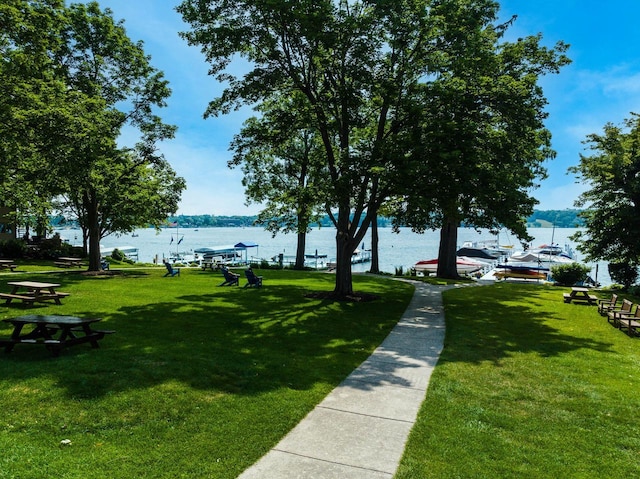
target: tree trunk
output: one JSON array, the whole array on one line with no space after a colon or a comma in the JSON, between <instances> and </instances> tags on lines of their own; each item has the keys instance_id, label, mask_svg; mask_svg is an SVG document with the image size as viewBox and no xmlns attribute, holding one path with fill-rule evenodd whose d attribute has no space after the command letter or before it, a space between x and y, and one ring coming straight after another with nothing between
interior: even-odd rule
<instances>
[{"instance_id":1,"label":"tree trunk","mask_svg":"<svg viewBox=\"0 0 640 479\"><path fill-rule=\"evenodd\" d=\"M84 195L85 207L87 212L89 253L89 271L100 271L101 267L100 239L100 231L98 207L96 199L87 194Z\"/></svg>"},{"instance_id":2,"label":"tree trunk","mask_svg":"<svg viewBox=\"0 0 640 479\"><path fill-rule=\"evenodd\" d=\"M341 298L353 294L351 261L352 255L356 247L350 235L349 230L350 223L348 208L340 208L336 234L336 279L334 293L336 296Z\"/></svg>"},{"instance_id":3,"label":"tree trunk","mask_svg":"<svg viewBox=\"0 0 640 479\"><path fill-rule=\"evenodd\" d=\"M379 265L379 249L378 251L379 239L378 230L377 215L375 215L371 222L371 262L370 273L376 274L380 274Z\"/></svg>"},{"instance_id":4,"label":"tree trunk","mask_svg":"<svg viewBox=\"0 0 640 479\"><path fill-rule=\"evenodd\" d=\"M88 243L89 235L87 228L84 226L81 227L82 231L82 238L83 242L82 246L83 256L88 256L89 247Z\"/></svg>"},{"instance_id":5,"label":"tree trunk","mask_svg":"<svg viewBox=\"0 0 640 479\"><path fill-rule=\"evenodd\" d=\"M438 257L438 261L437 276L441 278L450 279L457 279L460 277L457 271L456 259L458 222L450 219L449 217L445 217L443 226L440 232L440 241Z\"/></svg>"},{"instance_id":6,"label":"tree trunk","mask_svg":"<svg viewBox=\"0 0 640 479\"><path fill-rule=\"evenodd\" d=\"M304 269L304 262L306 243L306 232L299 232L297 235L297 243L296 258L295 262L294 269L299 270Z\"/></svg>"}]
</instances>

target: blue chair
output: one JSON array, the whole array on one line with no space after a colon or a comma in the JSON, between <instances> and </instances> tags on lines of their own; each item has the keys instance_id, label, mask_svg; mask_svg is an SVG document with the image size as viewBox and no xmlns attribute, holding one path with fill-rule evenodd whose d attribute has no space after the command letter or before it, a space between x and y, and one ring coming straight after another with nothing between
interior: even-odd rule
<instances>
[{"instance_id":1,"label":"blue chair","mask_svg":"<svg viewBox=\"0 0 640 479\"><path fill-rule=\"evenodd\" d=\"M248 282L246 283L244 287L255 287L257 288L262 287L262 276L256 276L254 272L253 272L251 268L248 269L244 271Z\"/></svg>"},{"instance_id":2,"label":"blue chair","mask_svg":"<svg viewBox=\"0 0 640 479\"><path fill-rule=\"evenodd\" d=\"M173 268L171 264L169 262L165 261L164 262L165 266L167 269L167 273L163 276L169 276L174 277L172 276L180 275L180 269L178 268Z\"/></svg>"},{"instance_id":3,"label":"blue chair","mask_svg":"<svg viewBox=\"0 0 640 479\"><path fill-rule=\"evenodd\" d=\"M101 269L104 271L106 271L110 269L110 263L104 259L101 259Z\"/></svg>"},{"instance_id":4,"label":"blue chair","mask_svg":"<svg viewBox=\"0 0 640 479\"><path fill-rule=\"evenodd\" d=\"M230 271L229 271L227 267L222 266L220 269L225 279L220 285L221 286L231 286L235 285L238 286L239 284L239 275L236 274Z\"/></svg>"}]
</instances>

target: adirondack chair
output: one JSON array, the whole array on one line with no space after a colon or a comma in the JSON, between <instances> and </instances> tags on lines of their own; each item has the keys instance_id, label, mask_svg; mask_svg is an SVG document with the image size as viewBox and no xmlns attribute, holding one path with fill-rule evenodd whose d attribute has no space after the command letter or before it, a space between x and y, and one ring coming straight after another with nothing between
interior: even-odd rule
<instances>
[{"instance_id":1,"label":"adirondack chair","mask_svg":"<svg viewBox=\"0 0 640 479\"><path fill-rule=\"evenodd\" d=\"M180 269L178 268L174 268L169 262L165 261L164 260L164 264L167 270L167 273L163 276L169 276L173 277L177 275L179 276L180 274Z\"/></svg>"},{"instance_id":2,"label":"adirondack chair","mask_svg":"<svg viewBox=\"0 0 640 479\"><path fill-rule=\"evenodd\" d=\"M239 286L239 275L236 274L230 271L229 271L227 267L222 266L220 269L225 279L219 286Z\"/></svg>"},{"instance_id":3,"label":"adirondack chair","mask_svg":"<svg viewBox=\"0 0 640 479\"><path fill-rule=\"evenodd\" d=\"M254 272L253 272L251 268L247 268L249 269L245 270L245 275L247 279L247 282L244 287L255 287L257 288L262 287L262 276L256 276Z\"/></svg>"},{"instance_id":4,"label":"adirondack chair","mask_svg":"<svg viewBox=\"0 0 640 479\"><path fill-rule=\"evenodd\" d=\"M621 313L615 316L614 323L615 326L622 330L626 329L628 336L640 335L640 307L637 307L634 314L626 313Z\"/></svg>"},{"instance_id":5,"label":"adirondack chair","mask_svg":"<svg viewBox=\"0 0 640 479\"><path fill-rule=\"evenodd\" d=\"M610 299L598 299L598 311L601 315L605 315L611 310L617 308L618 295L613 293Z\"/></svg>"},{"instance_id":6,"label":"adirondack chair","mask_svg":"<svg viewBox=\"0 0 640 479\"><path fill-rule=\"evenodd\" d=\"M634 304L630 301L626 299L623 299L622 304L620 308L611 309L607 314L608 318L608 322L609 322L617 327L617 320L619 316L627 315L631 315L633 308Z\"/></svg>"}]
</instances>

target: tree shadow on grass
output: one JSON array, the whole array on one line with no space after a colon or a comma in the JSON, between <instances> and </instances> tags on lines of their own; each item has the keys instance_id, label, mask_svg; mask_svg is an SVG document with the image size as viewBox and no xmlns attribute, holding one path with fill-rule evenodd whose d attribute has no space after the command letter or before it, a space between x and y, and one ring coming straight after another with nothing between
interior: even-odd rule
<instances>
[{"instance_id":1,"label":"tree shadow on grass","mask_svg":"<svg viewBox=\"0 0 640 479\"><path fill-rule=\"evenodd\" d=\"M583 319L565 315L549 299L549 291L538 286L524 285L520 286L506 285L504 288L493 287L491 295L486 295L483 287L467 289L464 293L452 291L447 298L447 332L444 353L440 361L477 363L489 361L499 365L502 360L518 353L534 353L542 357L551 357L582 349L590 349L602 352L612 351L612 343L573 333L559 326L554 325L554 321L575 322Z\"/></svg>"},{"instance_id":2,"label":"tree shadow on grass","mask_svg":"<svg viewBox=\"0 0 640 479\"><path fill-rule=\"evenodd\" d=\"M101 340L101 349L95 350L84 344L64 350L59 358L52 358L45 348L24 345L2 359L4 372L17 379L49 375L73 398L99 397L112 392L146 388L169 381L176 381L199 389L246 395L284 388L307 390L322 382L336 384L365 359L369 351L382 341L394 324L394 319L387 316L379 303L343 303L304 298L307 289L294 284L270 285L261 289L221 288L213 286L205 293L170 295L163 301L112 308L99 326L117 331ZM380 282L380 296L399 301L393 285ZM96 311L74 311L77 316L95 316Z\"/></svg>"}]
</instances>

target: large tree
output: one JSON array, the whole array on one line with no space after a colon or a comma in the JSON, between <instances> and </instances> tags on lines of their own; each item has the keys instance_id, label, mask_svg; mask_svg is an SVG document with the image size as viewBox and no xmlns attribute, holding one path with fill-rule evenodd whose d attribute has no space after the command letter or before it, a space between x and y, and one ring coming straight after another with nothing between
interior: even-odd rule
<instances>
[{"instance_id":1,"label":"large tree","mask_svg":"<svg viewBox=\"0 0 640 479\"><path fill-rule=\"evenodd\" d=\"M100 240L105 233L105 226L109 225L112 232L127 232L136 227L157 223L177 209L177 199L184 186L183 181L175 177L161 155L156 154L157 142L174 137L175 127L163 123L153 108L164 107L171 92L162 73L152 66L141 42L133 42L127 35L122 22L116 22L109 9L101 10L97 2L85 4L72 4L67 11L68 20L63 35L64 43L57 53L57 65L70 90L91 99L90 106L97 105L95 109L87 109L86 118L93 118L93 125L73 130L79 135L69 141L69 151L64 160L58 162L58 173L66 177L68 190L82 200L83 219L89 238L89 270L97 270L100 266ZM119 195L133 198L142 192L142 196L167 194L156 205L141 201L135 214L123 214L103 200L115 197L113 191L106 195L99 193L117 187ZM125 126L139 132L140 137L133 159L117 147L115 140ZM112 163L117 175L105 174ZM158 186L156 177L162 177L167 183ZM148 193L150 185L158 188L155 194Z\"/></svg>"},{"instance_id":2,"label":"large tree","mask_svg":"<svg viewBox=\"0 0 640 479\"><path fill-rule=\"evenodd\" d=\"M326 208L336 227L336 249L337 267L334 293L339 296L352 294L351 258L381 205L393 190L385 179L387 172L394 169L395 159L384 145L402 124L402 113L397 110L404 96L423 78L429 74L428 61L436 47L437 36L429 8L436 2L400 0L389 2L310 0L283 2L258 0L229 2L222 0L186 0L177 8L193 29L183 34L190 44L199 45L211 65L210 72L228 85L221 96L210 103L205 115L218 115L245 104L261 103L277 92L283 95L295 91L303 96L313 117L310 125L322 141L329 188L325 198ZM234 75L226 68L238 56L248 61L248 71L241 78Z\"/></svg>"},{"instance_id":3,"label":"large tree","mask_svg":"<svg viewBox=\"0 0 640 479\"><path fill-rule=\"evenodd\" d=\"M5 0L0 6L0 201L14 210L14 218L18 224L42 228L49 208L51 197L60 191L61 183L56 176L50 174L48 159L65 154L64 142L60 141L65 131L65 125L74 120L75 114L74 108L66 103L67 88L63 80L57 76L54 67L53 54L60 45L61 31L65 21L63 0L26 1L22 0Z\"/></svg>"},{"instance_id":4,"label":"large tree","mask_svg":"<svg viewBox=\"0 0 640 479\"><path fill-rule=\"evenodd\" d=\"M585 142L592 153L588 155L580 154L580 165L570 168L570 172L577 174L577 178L589 186L588 190L581 194L575 204L586 209L579 214L585 221L585 229L576 233L571 239L579 242L578 249L585 254L585 261L605 260L615 264L626 264L636 269L640 264L640 185L640 116L635 113L621 125L606 124L601 134L589 134Z\"/></svg>"},{"instance_id":5,"label":"large tree","mask_svg":"<svg viewBox=\"0 0 640 479\"><path fill-rule=\"evenodd\" d=\"M569 61L564 54L567 47L562 42L550 49L540 46L540 36L522 38L514 42L503 42L503 35L512 22L496 25L498 5L491 1L442 2L431 12L442 20L441 40L446 46L438 60L436 77L424 84L416 103L424 108L414 111L414 123L407 132L406 151L411 153L406 169L399 173L406 178L403 194L397 201L396 220L420 230L440 228L441 238L438 259L438 276L452 278L458 277L456 265L457 231L462 222L470 226L495 229L506 227L522 239L528 239L525 220L531 213L536 201L530 194L537 181L547 174L541 163L554 156L550 143L550 134L544 125L546 100L538 83L540 75L558 72L560 67Z\"/></svg>"},{"instance_id":6,"label":"large tree","mask_svg":"<svg viewBox=\"0 0 640 479\"><path fill-rule=\"evenodd\" d=\"M51 207L49 200L61 195L71 199L89 238L89 268L96 271L100 266L100 239L109 232L124 233L136 227L159 223L175 210L185 182L176 176L157 150L157 142L173 137L175 128L162 122L155 109L164 106L170 91L162 73L153 67L140 42L136 43L128 38L122 22L115 22L109 9L102 11L96 2L66 6L63 2L51 0L8 0L0 9L0 21L9 27L0 38L2 56L0 86L9 98L0 99L0 121L10 126L0 142L7 169L0 182L12 195L12 203L27 216L31 216L28 206L44 212ZM124 128L137 133L140 141L132 148L120 148L116 141ZM118 198L156 198L152 201L140 201L126 209ZM45 199L34 205L28 201L29 196Z\"/></svg>"},{"instance_id":7,"label":"large tree","mask_svg":"<svg viewBox=\"0 0 640 479\"><path fill-rule=\"evenodd\" d=\"M70 211L72 216L78 219L78 223L83 232L83 247L85 255L91 250L89 246L93 237L100 239L110 234L121 234L133 232L136 228L152 226L158 228L165 224L167 216L177 209L181 191L185 188L184 180L177 176L166 160L159 156L150 162L148 157L143 160L139 151L123 149L109 155L107 161L96 161L86 173L88 181L86 187L64 194L64 201L60 207L62 211Z\"/></svg>"},{"instance_id":8,"label":"large tree","mask_svg":"<svg viewBox=\"0 0 640 479\"><path fill-rule=\"evenodd\" d=\"M327 173L324 168L322 144L315 130L310 127L309 116L304 107L304 102L296 101L296 94L288 98L276 97L261 104L258 110L261 116L248 119L239 134L235 136L231 145L234 155L229 167L241 166L244 175L243 183L248 201L262 204L263 208L256 221L274 234L292 232L297 234L295 269L304 268L306 236L313 221L317 221L324 208L322 191Z\"/></svg>"}]
</instances>

